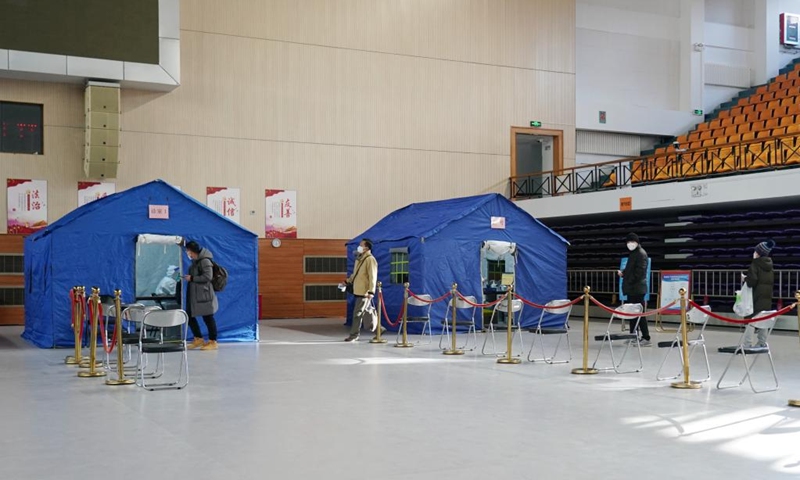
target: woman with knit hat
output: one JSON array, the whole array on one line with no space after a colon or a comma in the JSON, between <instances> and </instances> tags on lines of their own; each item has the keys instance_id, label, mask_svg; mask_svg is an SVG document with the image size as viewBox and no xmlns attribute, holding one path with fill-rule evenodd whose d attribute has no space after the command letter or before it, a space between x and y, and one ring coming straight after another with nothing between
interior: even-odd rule
<instances>
[{"instance_id":1,"label":"woman with knit hat","mask_svg":"<svg viewBox=\"0 0 800 480\"><path fill-rule=\"evenodd\" d=\"M770 239L759 243L754 249L753 258L744 280L749 287L753 290L753 314L745 318L751 318L763 311L767 311L772 310L772 300L774 284L774 269L772 260L769 256L772 250L775 246L775 242ZM756 346L766 346L766 330L755 328L758 339ZM750 344L751 338L746 338L745 342Z\"/></svg>"}]
</instances>

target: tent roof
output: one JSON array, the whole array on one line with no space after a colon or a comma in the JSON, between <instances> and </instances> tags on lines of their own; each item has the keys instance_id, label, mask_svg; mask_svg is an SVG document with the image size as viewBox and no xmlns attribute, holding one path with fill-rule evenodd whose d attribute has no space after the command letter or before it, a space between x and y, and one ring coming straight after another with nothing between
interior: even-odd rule
<instances>
[{"instance_id":1,"label":"tent roof","mask_svg":"<svg viewBox=\"0 0 800 480\"><path fill-rule=\"evenodd\" d=\"M209 226L194 216L202 216L206 219L221 220L215 227L253 236L257 235L216 212L163 180L157 179L108 196L89 203L68 213L44 229L29 236L28 240L35 241L68 227L87 228L85 224L88 220L92 224L86 233L93 231L128 233L140 233L144 227L150 233L171 233L176 231L175 224L179 222L181 234L206 233ZM170 221L148 219L145 212L149 203L170 205ZM162 225L169 231L159 232L158 225ZM191 210L191 216L186 215Z\"/></svg>"},{"instance_id":2,"label":"tent roof","mask_svg":"<svg viewBox=\"0 0 800 480\"><path fill-rule=\"evenodd\" d=\"M564 243L569 244L569 242L525 211L501 195L495 193L430 202L414 203L393 212L383 218L361 235L353 239L350 243L362 238L371 238L382 241L397 241L412 238L428 238L434 236L449 225L468 216L485 205L495 202L503 209L511 209L523 218L529 219L531 223L543 228L550 234Z\"/></svg>"}]
</instances>

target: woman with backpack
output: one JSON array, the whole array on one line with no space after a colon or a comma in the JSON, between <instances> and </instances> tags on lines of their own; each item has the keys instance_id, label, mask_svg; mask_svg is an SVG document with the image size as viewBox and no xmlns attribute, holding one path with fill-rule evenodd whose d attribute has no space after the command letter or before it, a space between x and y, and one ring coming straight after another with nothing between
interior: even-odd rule
<instances>
[{"instance_id":1,"label":"woman with backpack","mask_svg":"<svg viewBox=\"0 0 800 480\"><path fill-rule=\"evenodd\" d=\"M192 349L199 348L203 350L217 350L217 329L214 315L218 309L218 301L212 284L213 272L213 254L207 249L202 247L195 241L189 241L185 246L187 255L192 261L187 274L183 277L187 284L187 312L190 318L189 325L194 338L187 348ZM208 330L208 343L204 341L197 317L202 317Z\"/></svg>"}]
</instances>

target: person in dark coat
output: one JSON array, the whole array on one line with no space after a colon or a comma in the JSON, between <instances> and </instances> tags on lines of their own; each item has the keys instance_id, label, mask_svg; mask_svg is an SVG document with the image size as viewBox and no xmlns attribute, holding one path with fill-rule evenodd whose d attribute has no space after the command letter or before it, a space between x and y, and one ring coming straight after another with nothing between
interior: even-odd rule
<instances>
[{"instance_id":1,"label":"person in dark coat","mask_svg":"<svg viewBox=\"0 0 800 480\"><path fill-rule=\"evenodd\" d=\"M745 318L752 318L761 312L772 310L772 305L774 282L774 269L772 260L769 256L775 245L774 240L768 240L759 243L754 250L753 259L744 278L745 283L753 290L753 314ZM766 339L767 331L762 329L756 328L758 343L754 346L766 346ZM751 338L744 339L747 344L751 343Z\"/></svg>"},{"instance_id":2,"label":"person in dark coat","mask_svg":"<svg viewBox=\"0 0 800 480\"><path fill-rule=\"evenodd\" d=\"M187 312L190 318L189 323L194 339L187 347L192 349L200 347L201 350L217 350L217 328L214 315L218 309L218 301L211 282L213 275L212 253L207 249L202 247L195 241L191 241L185 244L186 253L192 261L188 273L184 278L187 283ZM197 317L202 317L208 331L208 343L204 341Z\"/></svg>"},{"instance_id":3,"label":"person in dark coat","mask_svg":"<svg viewBox=\"0 0 800 480\"><path fill-rule=\"evenodd\" d=\"M626 237L626 246L630 252L624 271L617 271L618 275L622 278L622 289L623 293L627 298L627 303L641 303L644 310L644 300L647 293L647 268L648 256L646 252L639 243L639 238L637 234L633 233L629 233ZM641 333L640 346L651 346L651 340L646 317L630 318L630 333L634 333L638 322L638 329Z\"/></svg>"}]
</instances>

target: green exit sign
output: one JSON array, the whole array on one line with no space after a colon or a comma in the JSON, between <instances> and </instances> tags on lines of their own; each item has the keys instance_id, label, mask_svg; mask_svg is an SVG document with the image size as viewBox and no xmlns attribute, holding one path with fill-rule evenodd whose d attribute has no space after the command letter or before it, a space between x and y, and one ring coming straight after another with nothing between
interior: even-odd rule
<instances>
[{"instance_id":1,"label":"green exit sign","mask_svg":"<svg viewBox=\"0 0 800 480\"><path fill-rule=\"evenodd\" d=\"M695 109L693 112L694 115L698 116L702 116L704 113L705 112L701 109Z\"/></svg>"},{"instance_id":2,"label":"green exit sign","mask_svg":"<svg viewBox=\"0 0 800 480\"><path fill-rule=\"evenodd\" d=\"M531 127L540 127L542 126L542 122L538 121L531 121L530 124Z\"/></svg>"}]
</instances>

